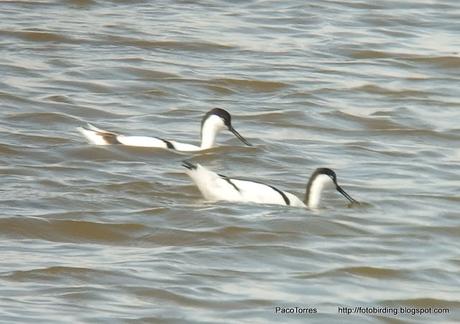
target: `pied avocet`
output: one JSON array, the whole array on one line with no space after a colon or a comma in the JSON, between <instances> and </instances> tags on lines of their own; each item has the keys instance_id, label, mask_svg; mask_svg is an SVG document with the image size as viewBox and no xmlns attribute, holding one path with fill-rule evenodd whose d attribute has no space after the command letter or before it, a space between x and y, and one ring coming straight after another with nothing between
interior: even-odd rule
<instances>
[{"instance_id":1,"label":"pied avocet","mask_svg":"<svg viewBox=\"0 0 460 324\"><path fill-rule=\"evenodd\" d=\"M199 164L195 165L186 161L182 165L187 168L186 172L192 179L206 200L213 201L217 201L221 200L228 201L249 202L269 204L287 205L297 207L308 207L313 209L319 207L323 190L329 188L333 188L339 192L352 203L358 203L338 185L336 175L334 171L328 168L319 168L314 171L308 182L304 202L296 196L288 192L280 190L270 185L259 182L228 177L209 170Z\"/></svg>"},{"instance_id":2,"label":"pied avocet","mask_svg":"<svg viewBox=\"0 0 460 324\"><path fill-rule=\"evenodd\" d=\"M169 149L186 152L203 150L211 148L215 146L216 136L222 129L227 129L231 132L246 145L251 146L251 144L232 127L231 120L231 116L225 109L215 108L205 114L201 123L201 145L199 146L167 140L158 137L136 136L131 136L123 135L100 129L90 124L86 127L79 127L77 128L87 139L90 143L98 145L105 145L118 144L130 146L145 147L152 147Z\"/></svg>"}]
</instances>

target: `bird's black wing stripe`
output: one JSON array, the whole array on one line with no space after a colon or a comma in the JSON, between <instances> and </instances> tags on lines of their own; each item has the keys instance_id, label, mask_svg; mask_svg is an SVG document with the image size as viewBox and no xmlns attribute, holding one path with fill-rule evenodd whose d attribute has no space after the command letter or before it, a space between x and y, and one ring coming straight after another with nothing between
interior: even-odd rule
<instances>
[{"instance_id":1,"label":"bird's black wing stripe","mask_svg":"<svg viewBox=\"0 0 460 324\"><path fill-rule=\"evenodd\" d=\"M221 178L225 180L231 185L239 192L240 192L240 190L231 180L231 179L224 175L218 174Z\"/></svg>"},{"instance_id":2,"label":"bird's black wing stripe","mask_svg":"<svg viewBox=\"0 0 460 324\"><path fill-rule=\"evenodd\" d=\"M161 139L167 146L168 149L175 149L174 145L169 141L164 139Z\"/></svg>"},{"instance_id":3,"label":"bird's black wing stripe","mask_svg":"<svg viewBox=\"0 0 460 324\"><path fill-rule=\"evenodd\" d=\"M242 181L246 181L258 183L269 187L281 195L285 203L289 206L290 204L290 200L284 192L280 190L275 187L262 182L251 180L247 180L238 178L234 178ZM231 181L231 179L230 179L225 176L219 174L219 176L220 176L226 180L231 184L239 191L240 191Z\"/></svg>"},{"instance_id":4,"label":"bird's black wing stripe","mask_svg":"<svg viewBox=\"0 0 460 324\"><path fill-rule=\"evenodd\" d=\"M109 144L121 144L121 142L117 140L117 135L113 133L99 133L97 134L101 135L104 140Z\"/></svg>"},{"instance_id":5,"label":"bird's black wing stripe","mask_svg":"<svg viewBox=\"0 0 460 324\"><path fill-rule=\"evenodd\" d=\"M290 201L289 199L284 192L278 189L277 188L270 185L266 185L268 186L280 194L284 200L286 204L287 205L289 206L290 205Z\"/></svg>"},{"instance_id":6,"label":"bird's black wing stripe","mask_svg":"<svg viewBox=\"0 0 460 324\"><path fill-rule=\"evenodd\" d=\"M186 168L190 170L196 170L197 168L197 166L188 161L183 161L182 163L182 167L183 166Z\"/></svg>"}]
</instances>

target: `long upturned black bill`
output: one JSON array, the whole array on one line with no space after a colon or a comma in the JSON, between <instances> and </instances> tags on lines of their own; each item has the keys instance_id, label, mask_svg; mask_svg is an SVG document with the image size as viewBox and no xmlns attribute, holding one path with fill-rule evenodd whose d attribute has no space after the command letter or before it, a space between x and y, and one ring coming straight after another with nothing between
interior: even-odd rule
<instances>
[{"instance_id":1,"label":"long upturned black bill","mask_svg":"<svg viewBox=\"0 0 460 324\"><path fill-rule=\"evenodd\" d=\"M354 199L347 193L346 193L344 189L342 189L338 184L336 187L337 191L338 191L346 198L352 203L360 203Z\"/></svg>"},{"instance_id":2,"label":"long upturned black bill","mask_svg":"<svg viewBox=\"0 0 460 324\"><path fill-rule=\"evenodd\" d=\"M230 125L229 129L238 139L248 146L253 146L241 135L231 126Z\"/></svg>"}]
</instances>

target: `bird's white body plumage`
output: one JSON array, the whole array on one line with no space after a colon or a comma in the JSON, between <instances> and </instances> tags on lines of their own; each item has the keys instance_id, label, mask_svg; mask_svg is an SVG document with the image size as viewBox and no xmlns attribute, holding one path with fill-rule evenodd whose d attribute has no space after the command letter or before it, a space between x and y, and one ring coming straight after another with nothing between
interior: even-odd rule
<instances>
[{"instance_id":1,"label":"bird's white body plumage","mask_svg":"<svg viewBox=\"0 0 460 324\"><path fill-rule=\"evenodd\" d=\"M296 207L306 207L304 203L297 197L291 193L279 190L269 185L253 181L229 178L225 177L207 169L197 163L196 168L188 169L185 171L192 179L206 200L213 201L225 200L227 201L250 202L268 204L288 205Z\"/></svg>"},{"instance_id":2,"label":"bird's white body plumage","mask_svg":"<svg viewBox=\"0 0 460 324\"><path fill-rule=\"evenodd\" d=\"M168 145L165 141L159 138L154 137L142 136L128 136L119 134L115 134L95 127L94 125L88 124L88 128L79 127L77 128L85 137L89 143L96 145L109 145L113 144L105 139L105 134L113 134L118 142L123 145L130 146L141 147L158 148L162 148L167 149ZM194 145L185 143L181 143L176 141L167 141L173 145L175 150L180 151L189 152L203 150L204 148Z\"/></svg>"}]
</instances>

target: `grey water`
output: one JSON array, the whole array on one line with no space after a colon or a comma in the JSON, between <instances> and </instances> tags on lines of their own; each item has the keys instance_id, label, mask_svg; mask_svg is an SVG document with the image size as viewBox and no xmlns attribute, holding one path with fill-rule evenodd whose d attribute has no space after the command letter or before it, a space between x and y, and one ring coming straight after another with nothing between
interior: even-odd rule
<instances>
[{"instance_id":1,"label":"grey water","mask_svg":"<svg viewBox=\"0 0 460 324\"><path fill-rule=\"evenodd\" d=\"M331 1L160 1L45 0L41 1L0 1L0 322L94 323L111 322L183 323L265 323L269 322L318 323L455 323L460 321L460 98L460 4L456 1L377 1L361 0ZM187 158L225 175L249 177L303 197L308 177L318 167L333 167L343 188L363 204L349 208L345 199L333 192L325 198L325 207L317 211L279 206L205 202L180 165ZM235 128L254 145L246 148L228 132L218 136L219 147L191 156L158 149L89 145L75 128L88 122L124 134L155 136L198 144L201 116L215 106L231 111ZM279 309L314 309L314 313L282 313ZM429 309L431 313L402 313L400 309L416 310ZM398 315L386 310L398 308Z\"/></svg>"}]
</instances>

